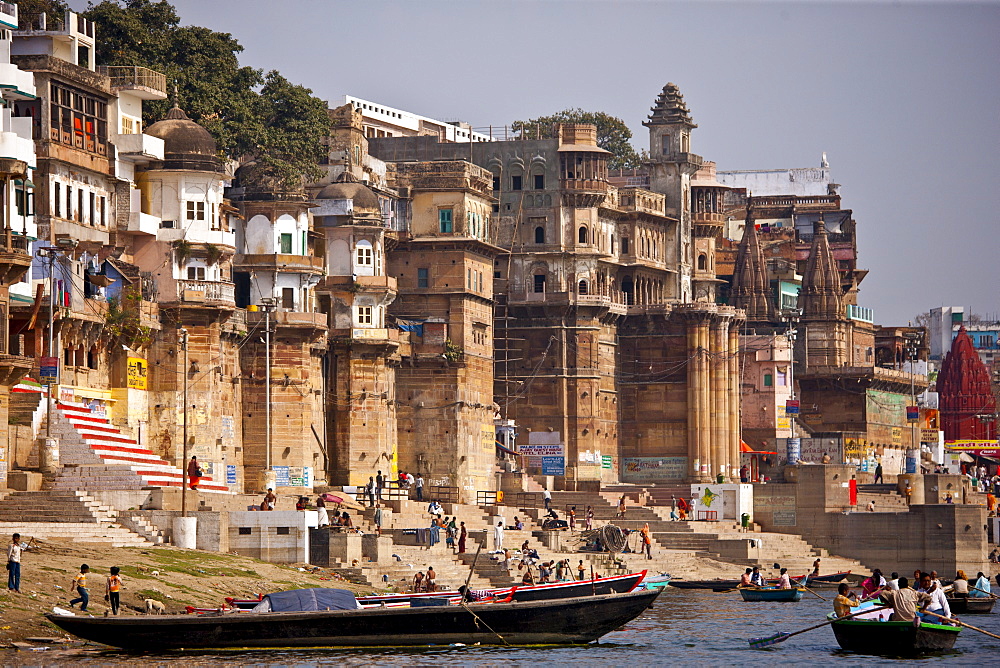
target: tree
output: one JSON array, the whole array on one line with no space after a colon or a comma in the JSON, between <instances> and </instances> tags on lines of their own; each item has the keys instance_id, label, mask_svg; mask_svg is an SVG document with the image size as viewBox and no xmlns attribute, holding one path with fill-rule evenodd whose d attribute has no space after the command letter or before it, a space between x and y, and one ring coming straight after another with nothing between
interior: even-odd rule
<instances>
[{"instance_id":1,"label":"tree","mask_svg":"<svg viewBox=\"0 0 1000 668\"><path fill-rule=\"evenodd\" d=\"M48 26L54 26L59 24L63 21L65 12L69 9L68 5L62 0L15 0L15 3L18 7L19 21L21 27L27 27L29 21L37 25L35 18L42 14L46 14Z\"/></svg>"},{"instance_id":2,"label":"tree","mask_svg":"<svg viewBox=\"0 0 1000 668\"><path fill-rule=\"evenodd\" d=\"M549 115L523 121L515 121L512 125L513 130L528 138L552 138L554 125L558 123L579 123L592 124L597 127L597 145L611 153L608 165L610 169L630 168L640 166L640 157L630 143L633 134L621 119L602 112L590 112L576 107L576 109L568 109Z\"/></svg>"},{"instance_id":3,"label":"tree","mask_svg":"<svg viewBox=\"0 0 1000 668\"><path fill-rule=\"evenodd\" d=\"M99 25L99 36L96 54L98 64L143 66L165 74L170 88L176 86L177 101L191 119L204 126L215 137L221 154L257 162L255 174L279 181L286 187L298 188L302 180L319 178L317 164L322 153L322 139L329 133L329 120L324 102L312 96L310 90L289 82L274 71L265 76L261 70L240 65L238 55L244 49L232 35L196 26L181 26L176 9L166 0L103 0L88 9L85 16ZM143 113L146 124L162 119L173 102L165 99L147 104Z\"/></svg>"}]
</instances>

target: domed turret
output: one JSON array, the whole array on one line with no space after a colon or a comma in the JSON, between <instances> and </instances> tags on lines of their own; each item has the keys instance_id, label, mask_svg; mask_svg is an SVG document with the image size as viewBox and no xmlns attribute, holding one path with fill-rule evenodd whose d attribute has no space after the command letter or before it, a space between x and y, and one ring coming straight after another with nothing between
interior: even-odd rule
<instances>
[{"instance_id":1,"label":"domed turret","mask_svg":"<svg viewBox=\"0 0 1000 668\"><path fill-rule=\"evenodd\" d=\"M223 166L217 155L217 143L205 128L188 118L184 111L175 105L168 113L165 119L157 122L147 128L144 133L163 139L165 159L157 168L164 169L176 169L217 172L223 172Z\"/></svg>"},{"instance_id":2,"label":"domed turret","mask_svg":"<svg viewBox=\"0 0 1000 668\"><path fill-rule=\"evenodd\" d=\"M346 170L337 177L335 182L328 185L319 192L316 198L322 200L351 200L353 205L353 215L355 219L370 218L376 218L381 220L382 214L378 198L373 191L354 177L350 171Z\"/></svg>"}]
</instances>

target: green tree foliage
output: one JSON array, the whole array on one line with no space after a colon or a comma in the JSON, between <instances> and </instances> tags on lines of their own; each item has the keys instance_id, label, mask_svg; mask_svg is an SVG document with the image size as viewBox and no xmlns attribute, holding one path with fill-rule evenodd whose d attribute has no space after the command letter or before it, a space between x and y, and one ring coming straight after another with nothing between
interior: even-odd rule
<instances>
[{"instance_id":1,"label":"green tree foliage","mask_svg":"<svg viewBox=\"0 0 1000 668\"><path fill-rule=\"evenodd\" d=\"M196 26L182 26L176 10L167 0L103 0L89 8L85 16L97 24L98 36L96 55L98 64L143 66L166 74L171 97L176 85L178 102L188 116L208 129L218 143L221 154L257 162L255 174L294 189L304 179L318 179L318 162L322 154L322 139L330 132L325 103L312 95L309 89L290 83L276 72L265 74L260 70L240 65L238 56L244 49L232 35ZM145 104L145 122L150 123L163 118L173 101L165 100Z\"/></svg>"},{"instance_id":2,"label":"green tree foliage","mask_svg":"<svg viewBox=\"0 0 1000 668\"><path fill-rule=\"evenodd\" d=\"M22 28L26 28L29 20L35 25L37 25L35 18L43 13L47 15L47 25L51 27L62 23L65 11L69 9L68 5L62 0L15 0L14 3L18 6L19 16L19 21Z\"/></svg>"},{"instance_id":3,"label":"green tree foliage","mask_svg":"<svg viewBox=\"0 0 1000 668\"><path fill-rule=\"evenodd\" d=\"M597 142L600 147L613 154L609 159L609 168L613 169L637 167L640 163L640 157L630 143L633 134L621 119L602 112L591 112L579 108L560 111L553 114L523 121L515 121L512 125L515 132L521 133L528 138L551 138L555 123L581 123L597 125Z\"/></svg>"}]
</instances>

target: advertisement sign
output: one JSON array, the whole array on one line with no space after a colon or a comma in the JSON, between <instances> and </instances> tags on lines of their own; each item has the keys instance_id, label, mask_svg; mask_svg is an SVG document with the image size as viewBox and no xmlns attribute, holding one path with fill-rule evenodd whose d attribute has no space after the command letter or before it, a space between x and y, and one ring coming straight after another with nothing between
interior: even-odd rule
<instances>
[{"instance_id":1,"label":"advertisement sign","mask_svg":"<svg viewBox=\"0 0 1000 668\"><path fill-rule=\"evenodd\" d=\"M233 485L237 484L237 466L233 464L226 464L226 485Z\"/></svg>"},{"instance_id":2,"label":"advertisement sign","mask_svg":"<svg viewBox=\"0 0 1000 668\"><path fill-rule=\"evenodd\" d=\"M936 429L925 429L920 429L920 443L936 444L939 443L939 435L940 431Z\"/></svg>"},{"instance_id":3,"label":"advertisement sign","mask_svg":"<svg viewBox=\"0 0 1000 668\"><path fill-rule=\"evenodd\" d=\"M788 399L790 400L786 400L786 414L792 415L800 413L800 401L798 400Z\"/></svg>"},{"instance_id":4,"label":"advertisement sign","mask_svg":"<svg viewBox=\"0 0 1000 668\"><path fill-rule=\"evenodd\" d=\"M56 357L42 357L40 363L39 382L44 383L58 383L59 367L59 359Z\"/></svg>"},{"instance_id":5,"label":"advertisement sign","mask_svg":"<svg viewBox=\"0 0 1000 668\"><path fill-rule=\"evenodd\" d=\"M526 456L537 457L561 457L564 455L563 444L530 444L524 444L519 446L519 454Z\"/></svg>"},{"instance_id":6,"label":"advertisement sign","mask_svg":"<svg viewBox=\"0 0 1000 668\"><path fill-rule=\"evenodd\" d=\"M678 481L686 478L688 463L688 458L684 456L676 456L674 457L627 457L621 458L621 477L623 481L633 482Z\"/></svg>"},{"instance_id":7,"label":"advertisement sign","mask_svg":"<svg viewBox=\"0 0 1000 668\"><path fill-rule=\"evenodd\" d=\"M797 463L801 458L801 444L799 438L788 438L786 441L786 449L787 461L790 463Z\"/></svg>"},{"instance_id":8,"label":"advertisement sign","mask_svg":"<svg viewBox=\"0 0 1000 668\"><path fill-rule=\"evenodd\" d=\"M911 422L915 422L919 420L919 408L916 406L906 406L906 415L907 421Z\"/></svg>"},{"instance_id":9,"label":"advertisement sign","mask_svg":"<svg viewBox=\"0 0 1000 668\"><path fill-rule=\"evenodd\" d=\"M602 469L609 469L609 470L613 468L613 457L610 455L602 455L601 460Z\"/></svg>"},{"instance_id":10,"label":"advertisement sign","mask_svg":"<svg viewBox=\"0 0 1000 668\"><path fill-rule=\"evenodd\" d=\"M987 456L1000 456L1000 445L997 441L981 440L954 440L945 442L945 451L956 452L965 452Z\"/></svg>"},{"instance_id":11,"label":"advertisement sign","mask_svg":"<svg viewBox=\"0 0 1000 668\"><path fill-rule=\"evenodd\" d=\"M546 456L541 458L542 466L542 475L548 475L561 476L565 475L565 458L561 456Z\"/></svg>"},{"instance_id":12,"label":"advertisement sign","mask_svg":"<svg viewBox=\"0 0 1000 668\"><path fill-rule=\"evenodd\" d=\"M127 387L131 389L143 390L147 390L148 368L148 363L145 359L134 357L127 357Z\"/></svg>"},{"instance_id":13,"label":"advertisement sign","mask_svg":"<svg viewBox=\"0 0 1000 668\"><path fill-rule=\"evenodd\" d=\"M290 486L290 467L286 466L273 466L272 469L275 475L275 485L279 487L282 486Z\"/></svg>"}]
</instances>

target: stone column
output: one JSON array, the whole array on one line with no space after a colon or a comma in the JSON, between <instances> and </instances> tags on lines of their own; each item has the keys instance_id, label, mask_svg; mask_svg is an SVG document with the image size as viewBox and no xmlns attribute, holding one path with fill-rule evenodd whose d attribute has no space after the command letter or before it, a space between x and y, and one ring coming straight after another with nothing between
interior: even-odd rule
<instances>
[{"instance_id":1,"label":"stone column","mask_svg":"<svg viewBox=\"0 0 1000 668\"><path fill-rule=\"evenodd\" d=\"M700 422L703 412L700 407L701 394L699 385L700 381L699 369L700 359L698 352L699 341L698 332L698 322L696 318L690 317L686 320L687 352L690 358L687 368L687 426L689 473L691 480L700 480L700 467L703 461L700 450Z\"/></svg>"},{"instance_id":2,"label":"stone column","mask_svg":"<svg viewBox=\"0 0 1000 668\"><path fill-rule=\"evenodd\" d=\"M729 367L728 380L729 404L728 408L729 412L728 418L729 424L728 434L730 475L734 481L739 481L739 470L741 462L741 431L740 427L741 413L739 352L739 332L740 318L735 318L730 324L728 335L728 363Z\"/></svg>"},{"instance_id":3,"label":"stone column","mask_svg":"<svg viewBox=\"0 0 1000 668\"><path fill-rule=\"evenodd\" d=\"M728 377L729 373L728 352L728 316L718 316L711 321L710 375L711 385L711 443L713 468L708 473L713 478L721 472L727 479L730 474L728 463L730 459L729 446L729 396Z\"/></svg>"}]
</instances>

